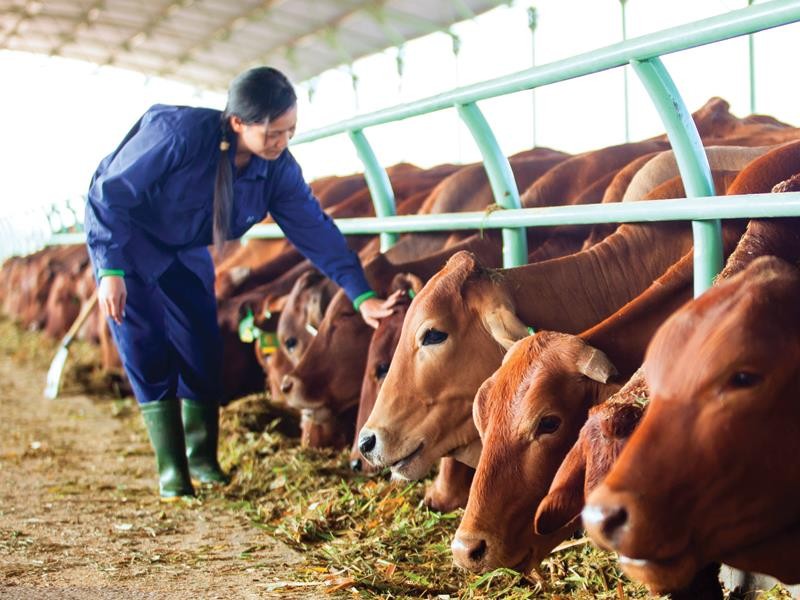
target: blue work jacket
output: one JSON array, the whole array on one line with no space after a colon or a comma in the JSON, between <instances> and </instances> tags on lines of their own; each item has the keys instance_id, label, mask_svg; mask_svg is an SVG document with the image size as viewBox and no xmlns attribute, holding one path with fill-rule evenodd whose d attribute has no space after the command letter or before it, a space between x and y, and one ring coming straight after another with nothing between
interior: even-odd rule
<instances>
[{"instance_id":1,"label":"blue work jacket","mask_svg":"<svg viewBox=\"0 0 800 600\"><path fill-rule=\"evenodd\" d=\"M134 271L147 282L157 279L175 260L179 260L199 276L212 290L215 271L207 247L212 243L213 195L217 164L220 157L221 112L213 109L155 105L143 115L116 150L101 162L91 181L86 207L85 226L89 251L96 274L101 270ZM370 290L357 255L349 249L343 236L330 217L324 213L302 175L300 167L287 149L273 162L253 155L248 165L238 173L233 165L236 140L230 140L232 144L228 154L232 163L234 199L230 224L231 239L238 238L269 213L296 248L353 299Z\"/></svg>"}]
</instances>

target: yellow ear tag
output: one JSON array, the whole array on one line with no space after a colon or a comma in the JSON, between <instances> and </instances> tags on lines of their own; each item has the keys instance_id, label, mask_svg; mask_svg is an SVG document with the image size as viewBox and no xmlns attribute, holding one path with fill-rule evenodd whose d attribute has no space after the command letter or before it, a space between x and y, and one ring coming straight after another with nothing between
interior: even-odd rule
<instances>
[{"instance_id":1,"label":"yellow ear tag","mask_svg":"<svg viewBox=\"0 0 800 600\"><path fill-rule=\"evenodd\" d=\"M259 339L259 348L262 354L266 355L273 354L279 347L279 340L276 332L261 332Z\"/></svg>"}]
</instances>

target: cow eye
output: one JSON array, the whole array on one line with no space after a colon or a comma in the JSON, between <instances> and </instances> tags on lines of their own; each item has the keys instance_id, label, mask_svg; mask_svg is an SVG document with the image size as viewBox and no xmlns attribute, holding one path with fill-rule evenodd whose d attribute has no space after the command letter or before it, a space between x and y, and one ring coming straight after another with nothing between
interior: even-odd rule
<instances>
[{"instance_id":1,"label":"cow eye","mask_svg":"<svg viewBox=\"0 0 800 600\"><path fill-rule=\"evenodd\" d=\"M537 427L536 434L537 437L544 434L553 434L560 426L561 420L558 416L543 416L539 422Z\"/></svg>"},{"instance_id":2,"label":"cow eye","mask_svg":"<svg viewBox=\"0 0 800 600\"><path fill-rule=\"evenodd\" d=\"M375 378L380 380L385 377L389 369L389 363L380 363L375 366Z\"/></svg>"},{"instance_id":3,"label":"cow eye","mask_svg":"<svg viewBox=\"0 0 800 600\"><path fill-rule=\"evenodd\" d=\"M729 386L734 388L741 389L753 387L762 381L762 377L758 374L744 371L740 371L733 374L729 382Z\"/></svg>"},{"instance_id":4,"label":"cow eye","mask_svg":"<svg viewBox=\"0 0 800 600\"><path fill-rule=\"evenodd\" d=\"M429 329L425 334L422 341L422 346L429 345L439 344L447 340L448 334L444 332L433 329Z\"/></svg>"},{"instance_id":5,"label":"cow eye","mask_svg":"<svg viewBox=\"0 0 800 600\"><path fill-rule=\"evenodd\" d=\"M296 337L290 337L285 340L284 345L288 351L293 351L295 347L296 347L298 342Z\"/></svg>"}]
</instances>

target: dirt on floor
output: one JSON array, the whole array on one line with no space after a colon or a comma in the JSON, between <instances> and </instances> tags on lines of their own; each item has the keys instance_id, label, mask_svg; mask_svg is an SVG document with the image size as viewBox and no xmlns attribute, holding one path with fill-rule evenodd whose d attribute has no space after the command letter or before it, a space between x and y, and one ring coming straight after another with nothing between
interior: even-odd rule
<instances>
[{"instance_id":1,"label":"dirt on floor","mask_svg":"<svg viewBox=\"0 0 800 600\"><path fill-rule=\"evenodd\" d=\"M82 395L61 396L55 402L42 397L45 373L0 354L0 560L0 598L27 599L227 599L320 597L301 583L286 593L286 574L303 561L302 556L231 511L221 493L202 489L197 499L168 504L159 502L153 455L136 408L131 402L93 399Z\"/></svg>"}]
</instances>

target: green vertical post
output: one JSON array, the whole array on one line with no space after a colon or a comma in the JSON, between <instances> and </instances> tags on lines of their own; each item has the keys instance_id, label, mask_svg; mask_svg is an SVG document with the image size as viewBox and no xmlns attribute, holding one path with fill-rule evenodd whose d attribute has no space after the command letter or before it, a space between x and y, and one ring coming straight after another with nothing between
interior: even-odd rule
<instances>
[{"instance_id":1,"label":"green vertical post","mask_svg":"<svg viewBox=\"0 0 800 600\"><path fill-rule=\"evenodd\" d=\"M629 98L628 73L627 66L622 66L623 78L624 108L624 120L625 142L630 142ZM627 25L626 6L627 0L620 0L621 10L622 38L623 42L627 40Z\"/></svg>"},{"instance_id":2,"label":"green vertical post","mask_svg":"<svg viewBox=\"0 0 800 600\"><path fill-rule=\"evenodd\" d=\"M531 34L531 66L532 68L536 66L535 40L535 34L538 23L538 15L536 7L532 6L528 8L528 23ZM531 88L531 95L532 123L532 147L537 147L536 124L536 88Z\"/></svg>"},{"instance_id":3,"label":"green vertical post","mask_svg":"<svg viewBox=\"0 0 800 600\"><path fill-rule=\"evenodd\" d=\"M658 57L641 61L635 60L631 61L632 66L647 90L661 118L672 146L684 186L687 198L715 195L714 185L707 157L695 124L670 76ZM697 297L710 287L722 266L722 248L720 220L692 221L694 244L694 293Z\"/></svg>"},{"instance_id":4,"label":"green vertical post","mask_svg":"<svg viewBox=\"0 0 800 600\"><path fill-rule=\"evenodd\" d=\"M502 152L492 131L477 105L473 103L456 105L459 115L469 129L481 153L496 203L503 208L521 208L520 197L508 159ZM506 268L527 264L527 243L525 227L502 229L503 245L503 264Z\"/></svg>"},{"instance_id":5,"label":"green vertical post","mask_svg":"<svg viewBox=\"0 0 800 600\"><path fill-rule=\"evenodd\" d=\"M749 33L748 38L749 73L750 113L752 114L756 113L756 97L755 74L754 40L754 35ZM753 4L753 0L748 0L748 7Z\"/></svg>"},{"instance_id":6,"label":"green vertical post","mask_svg":"<svg viewBox=\"0 0 800 600\"><path fill-rule=\"evenodd\" d=\"M395 199L389 178L386 172L380 165L373 151L362 130L349 130L349 136L355 147L358 156L364 166L365 176L372 200L376 215L381 218L396 215ZM397 242L398 234L394 233L380 233L380 249L383 253L390 248Z\"/></svg>"}]
</instances>

